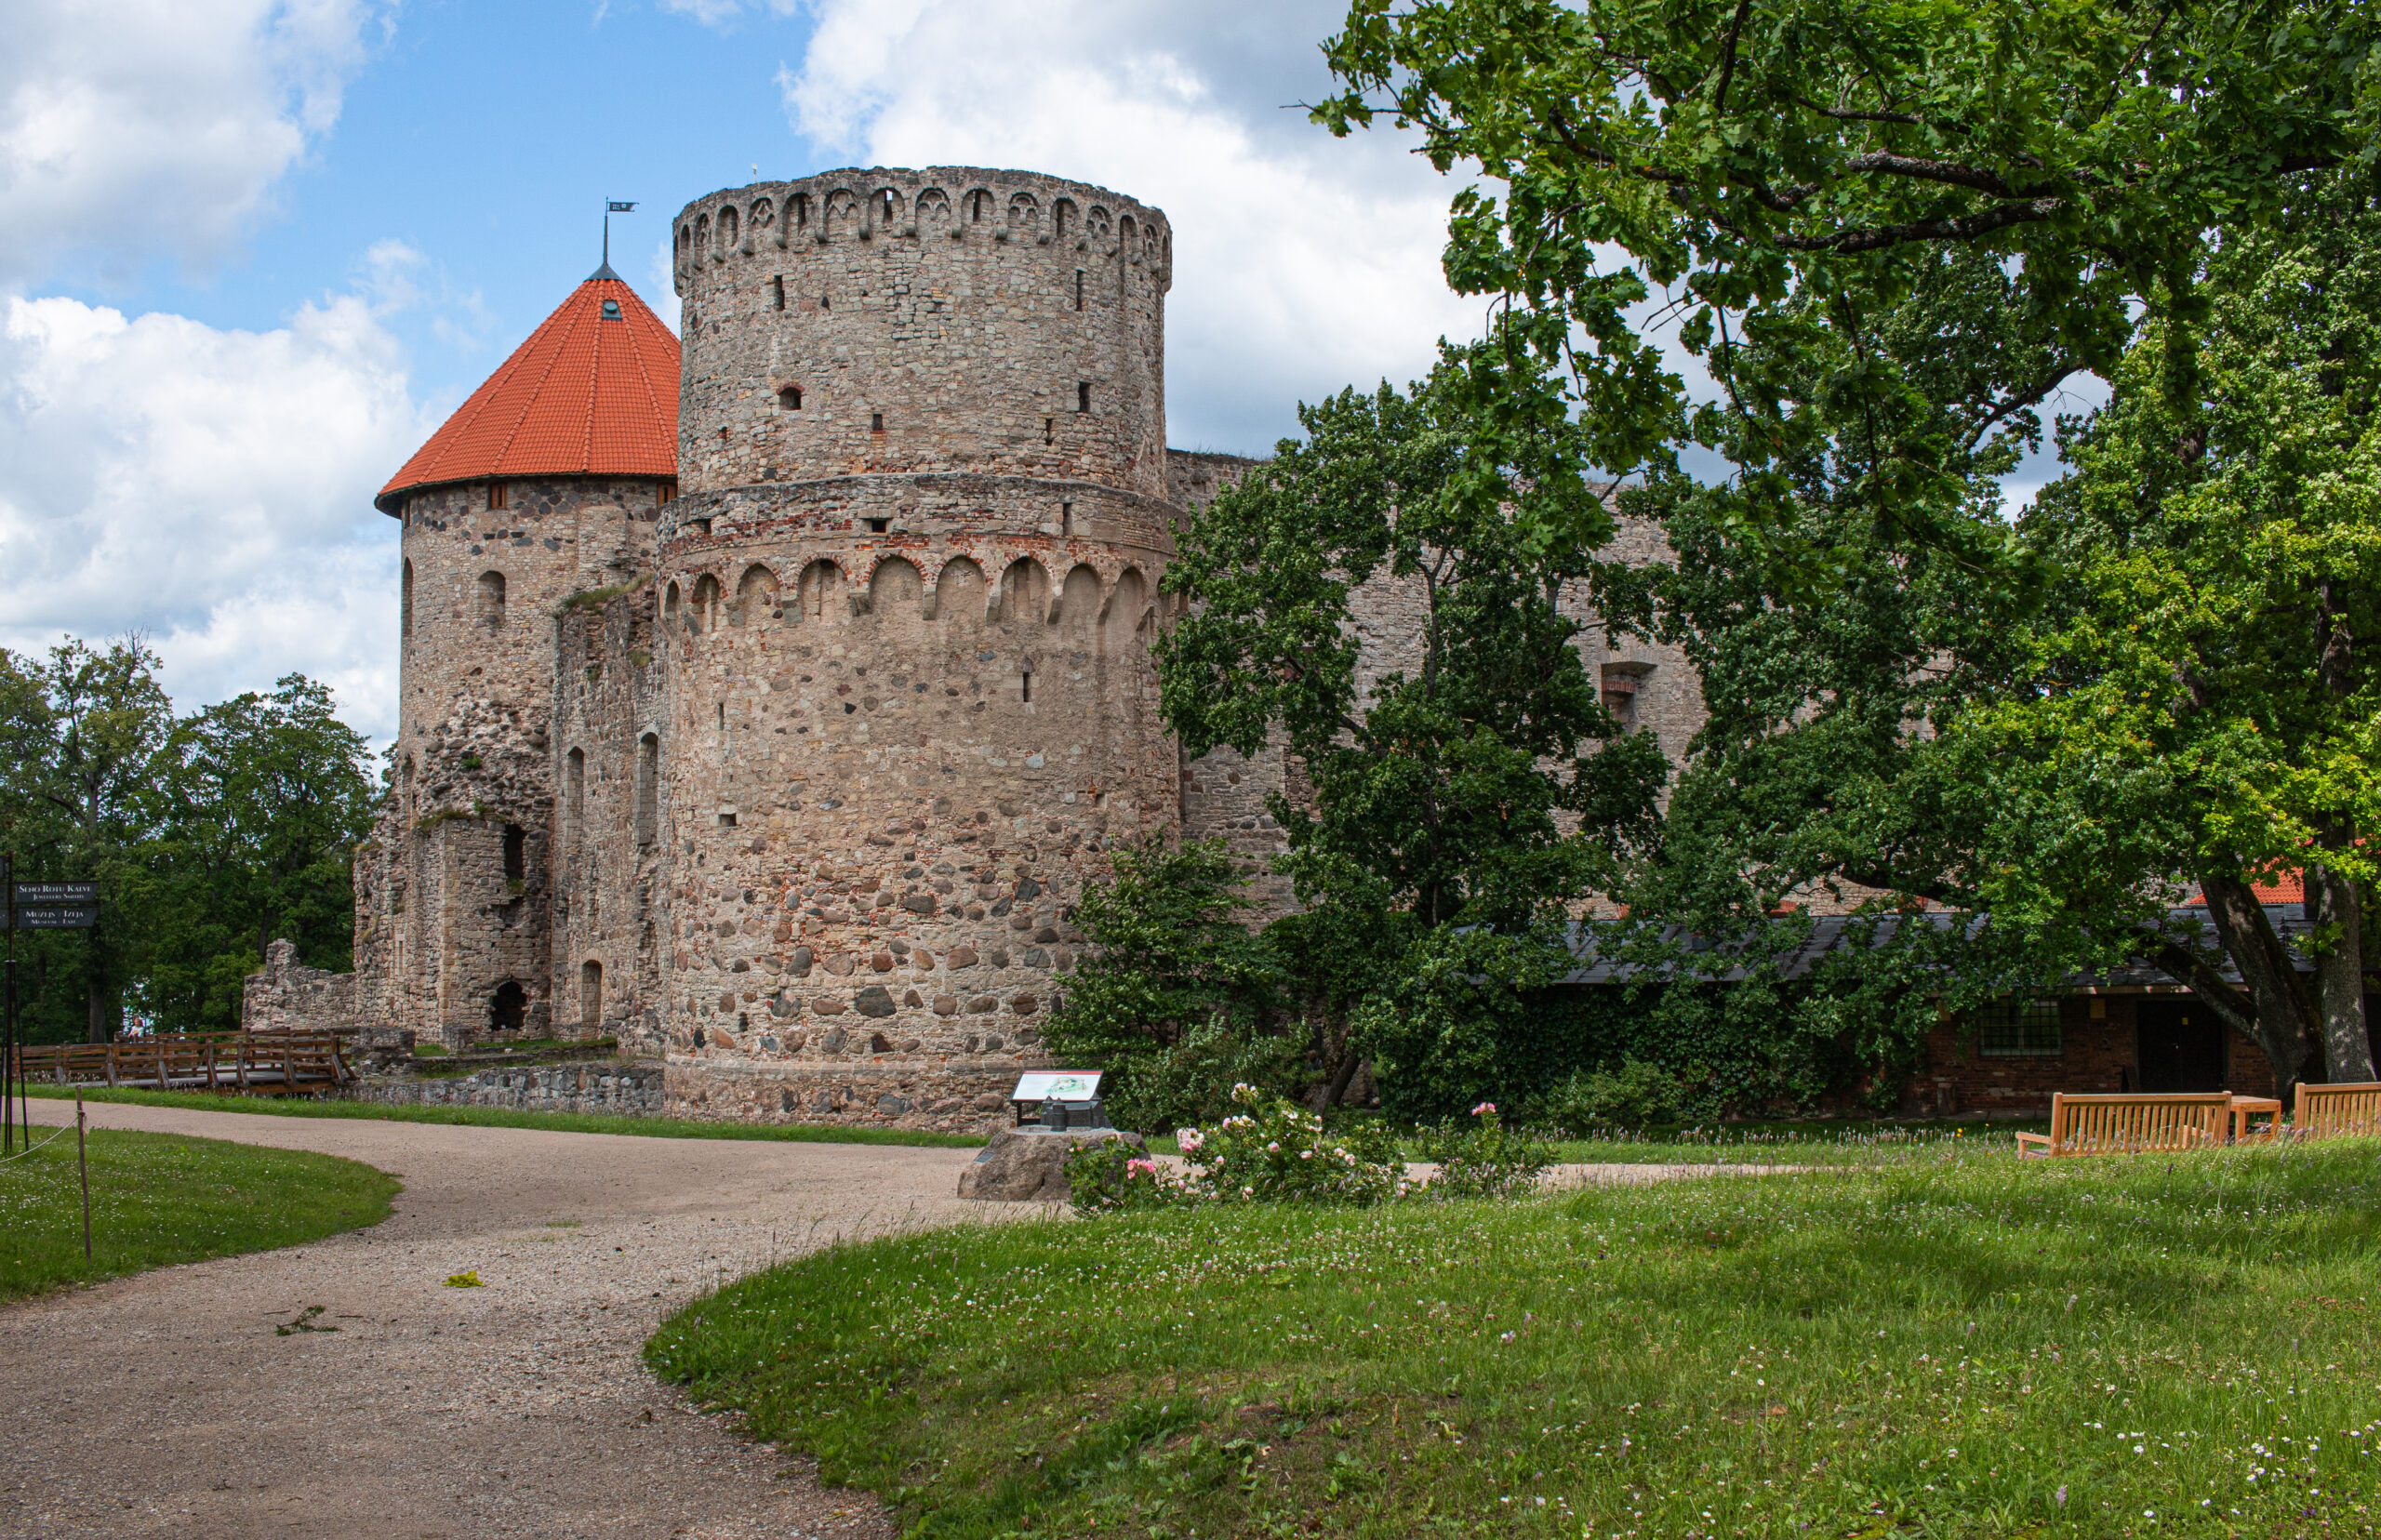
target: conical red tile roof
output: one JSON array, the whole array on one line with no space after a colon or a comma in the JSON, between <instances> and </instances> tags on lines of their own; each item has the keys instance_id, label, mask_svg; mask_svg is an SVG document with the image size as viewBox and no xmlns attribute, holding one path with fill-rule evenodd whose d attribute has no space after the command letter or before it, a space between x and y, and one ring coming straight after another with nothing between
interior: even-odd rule
<instances>
[{"instance_id":1,"label":"conical red tile roof","mask_svg":"<svg viewBox=\"0 0 2381 1540\"><path fill-rule=\"evenodd\" d=\"M676 424L681 367L680 340L606 265L565 299L380 490L375 506L395 514L403 493L432 485L497 478L559 475L677 476ZM618 319L605 317L606 300L618 306Z\"/></svg>"}]
</instances>

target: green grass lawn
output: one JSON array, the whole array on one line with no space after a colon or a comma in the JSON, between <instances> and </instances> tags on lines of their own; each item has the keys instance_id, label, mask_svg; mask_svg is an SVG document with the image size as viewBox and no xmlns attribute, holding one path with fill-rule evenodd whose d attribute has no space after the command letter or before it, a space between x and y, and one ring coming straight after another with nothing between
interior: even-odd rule
<instances>
[{"instance_id":1,"label":"green grass lawn","mask_svg":"<svg viewBox=\"0 0 2381 1540\"><path fill-rule=\"evenodd\" d=\"M405 1106L297 1097L85 1087L86 1101L299 1117L370 1120L679 1138L763 1140L978 1148L987 1142L983 1136L924 1131L812 1124L763 1124L606 1114L551 1113L473 1107ZM34 1098L72 1100L72 1093L36 1084L30 1088Z\"/></svg>"},{"instance_id":2,"label":"green grass lawn","mask_svg":"<svg viewBox=\"0 0 2381 1540\"><path fill-rule=\"evenodd\" d=\"M362 1163L329 1156L170 1135L95 1129L88 1135L93 1258L85 1262L75 1135L36 1128L34 1152L0 1163L0 1300L174 1264L304 1243L381 1221L401 1184L396 1179Z\"/></svg>"},{"instance_id":3,"label":"green grass lawn","mask_svg":"<svg viewBox=\"0 0 2381 1540\"><path fill-rule=\"evenodd\" d=\"M916 1535L1540 1535L1563 1539L1855 1536L2372 1535L2381 1490L2381 1146L2346 1139L2308 1147L2030 1163L1990 1155L1579 1193L1506 1205L1404 1203L1369 1212L1230 1208L928 1232L836 1249L753 1276L681 1311L647 1345L649 1363L707 1401L742 1410L753 1435L818 1455L825 1479L881 1493Z\"/></svg>"}]
</instances>

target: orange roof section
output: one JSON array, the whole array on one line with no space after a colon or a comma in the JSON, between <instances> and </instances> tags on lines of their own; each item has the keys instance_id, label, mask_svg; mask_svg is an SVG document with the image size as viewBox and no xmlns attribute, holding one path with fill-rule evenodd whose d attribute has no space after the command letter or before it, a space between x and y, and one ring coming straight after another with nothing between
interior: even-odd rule
<instances>
[{"instance_id":1,"label":"orange roof section","mask_svg":"<svg viewBox=\"0 0 2381 1540\"><path fill-rule=\"evenodd\" d=\"M578 475L674 478L677 473L676 425L681 367L680 340L607 265L576 288L379 492L375 506L394 515L404 493L433 485L513 477Z\"/></svg>"}]
</instances>

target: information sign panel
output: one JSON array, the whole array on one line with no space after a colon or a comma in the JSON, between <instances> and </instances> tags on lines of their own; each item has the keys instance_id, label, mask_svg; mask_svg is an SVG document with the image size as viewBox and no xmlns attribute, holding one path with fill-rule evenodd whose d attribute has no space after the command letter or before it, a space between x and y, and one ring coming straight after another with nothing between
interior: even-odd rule
<instances>
[{"instance_id":1,"label":"information sign panel","mask_svg":"<svg viewBox=\"0 0 2381 1540\"><path fill-rule=\"evenodd\" d=\"M97 924L99 914L97 907L74 907L54 906L29 907L20 905L14 910L16 928L32 930L46 929L89 928Z\"/></svg>"},{"instance_id":2,"label":"information sign panel","mask_svg":"<svg viewBox=\"0 0 2381 1540\"><path fill-rule=\"evenodd\" d=\"M1101 1071L1059 1070L1029 1072L1022 1075L1011 1098L1013 1102L1039 1102L1048 1100L1078 1101L1091 1099L1096 1095L1102 1075Z\"/></svg>"},{"instance_id":3,"label":"information sign panel","mask_svg":"<svg viewBox=\"0 0 2381 1540\"><path fill-rule=\"evenodd\" d=\"M88 905L98 902L97 882L81 881L77 882L18 882L13 884L16 904L20 905Z\"/></svg>"}]
</instances>

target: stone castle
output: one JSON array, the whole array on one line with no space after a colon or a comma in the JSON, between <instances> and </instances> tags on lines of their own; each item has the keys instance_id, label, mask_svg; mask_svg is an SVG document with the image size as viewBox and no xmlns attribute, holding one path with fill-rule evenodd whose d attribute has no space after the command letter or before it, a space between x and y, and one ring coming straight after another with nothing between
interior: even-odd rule
<instances>
[{"instance_id":1,"label":"stone castle","mask_svg":"<svg viewBox=\"0 0 2381 1540\"><path fill-rule=\"evenodd\" d=\"M355 1016L445 1043L600 1035L664 1068L671 1107L691 1114L973 1128L1000 1118L1083 946L1071 907L1120 846L1151 834L1223 838L1252 858L1280 848L1265 799L1285 784L1281 758L1185 757L1159 720L1150 646L1172 603L1158 593L1177 521L1249 463L1165 447L1164 323L1174 234L1164 214L1110 191L1032 173L945 167L839 172L718 192L686 206L674 227L678 338L606 266L584 282L379 493L378 506L403 522L402 724L391 791L355 870ZM1696 682L1672 654L1591 632L1582 643L1612 704L1680 752L1700 711ZM1363 630L1385 668L1414 644L1412 595L1371 593Z\"/></svg>"}]
</instances>

